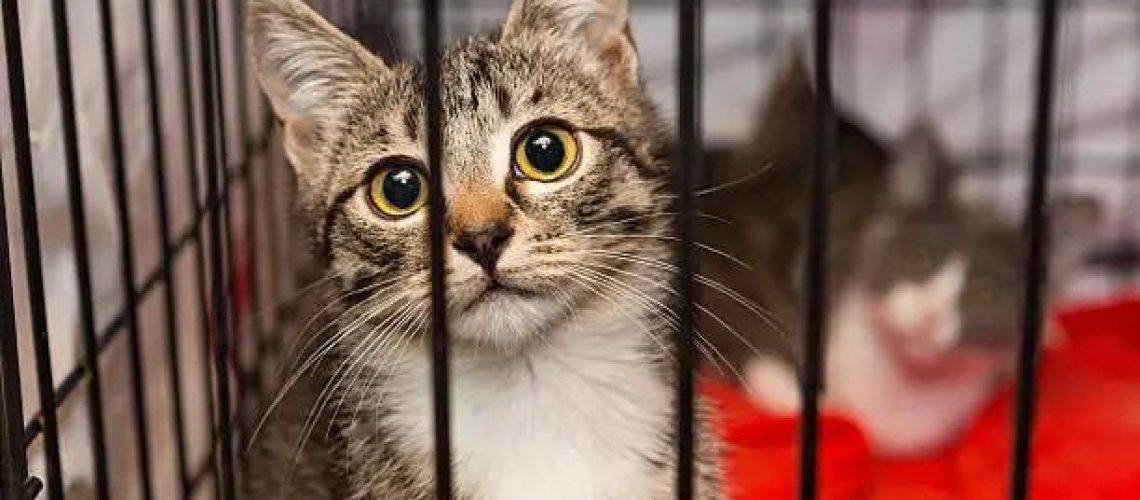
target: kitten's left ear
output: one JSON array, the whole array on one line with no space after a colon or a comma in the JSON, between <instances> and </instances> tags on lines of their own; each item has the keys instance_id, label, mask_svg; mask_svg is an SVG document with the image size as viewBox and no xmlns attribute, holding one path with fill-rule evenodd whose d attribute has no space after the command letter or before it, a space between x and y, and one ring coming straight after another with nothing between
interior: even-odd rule
<instances>
[{"instance_id":1,"label":"kitten's left ear","mask_svg":"<svg viewBox=\"0 0 1140 500\"><path fill-rule=\"evenodd\" d=\"M638 63L635 45L629 30L627 0L515 0L503 29L501 41L505 43L524 45L547 45L559 50L573 51L598 62L607 74L616 78L623 84L633 84L637 83Z\"/></svg>"}]
</instances>

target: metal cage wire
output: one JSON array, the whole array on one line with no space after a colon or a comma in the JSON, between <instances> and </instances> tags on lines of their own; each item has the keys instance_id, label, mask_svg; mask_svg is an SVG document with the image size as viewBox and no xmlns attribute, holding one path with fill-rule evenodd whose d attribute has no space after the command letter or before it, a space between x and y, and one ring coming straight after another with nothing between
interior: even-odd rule
<instances>
[{"instance_id":1,"label":"metal cage wire","mask_svg":"<svg viewBox=\"0 0 1140 500\"><path fill-rule=\"evenodd\" d=\"M282 221L272 198L277 181L272 166L285 162L271 145L270 119L249 120L251 106L240 22L234 22L232 67L224 68L218 2L175 0L177 62L186 150L175 153L163 147L164 136L176 132L163 127L155 21L150 0L139 0L148 114L161 264L136 282L124 159L123 125L110 0L98 1L116 212L125 305L104 327L95 324L79 147L66 1L52 0L52 20L72 238L75 246L83 361L57 386L53 384L41 265L33 169L59 167L34 164L31 151L20 15L17 0L1 0L15 165L4 164L4 178L15 172L27 274L40 411L24 422L16 334L15 303L7 212L0 212L0 353L2 498L34 499L43 489L52 500L64 497L57 408L82 386L87 393L96 498L110 498L99 357L125 332L128 346L141 497L153 498L147 407L139 344L138 305L146 296L161 292L170 381L178 490L185 499L212 482L216 498L235 499L238 474L235 451L240 425L236 411L247 398L259 399L264 373L245 370L236 359L248 340L259 359L280 348L276 328L291 311L282 306L277 273L289 264L275 244L258 247L255 220ZM1059 1L1038 1L1039 41L1026 219L1030 244L1026 263L1022 337L1017 375L1017 397L1010 498L1028 499L1031 443L1048 240L1045 203L1052 155ZM697 201L693 193L701 178L701 0L678 0L677 136L675 188L678 194L679 311L677 405L677 499L693 499L694 407L693 278L697 264L692 249ZM818 498L819 394L823 365L821 349L826 306L827 205L836 153L835 115L832 94L833 0L813 0L812 13L816 83L820 99L814 119L821 134L810 178L809 249L805 282L808 298L804 319L806 361L800 378L805 396L800 441L799 497ZM182 278L194 281L203 346L211 355L212 368L204 371L212 451L204 461L192 464L186 431L178 314L172 283ZM444 306L443 211L430 209L432 290L433 416L436 445L437 498L452 498L447 326ZM426 71L427 146L430 171L440 172L442 133L439 78L443 6L439 0L422 2L422 53ZM179 232L171 222L167 154L185 155L188 185L184 194L193 204L191 224ZM257 312L244 319L237 315L234 261L240 258L249 266L251 304L273 304L268 318ZM43 438L46 461L45 478L29 477L26 449L36 438ZM363 1L325 1L322 9L343 19L366 7ZM238 214L245 219L245 257L235 255L233 218ZM176 276L174 261L192 251L191 277ZM439 176L431 176L431 207L445 206ZM239 144L228 143L225 131L229 114L236 115ZM258 272L268 272L275 285L266 293L259 285ZM226 98L225 73L236 79L236 95ZM240 19L244 1L233 1L232 19ZM269 223L270 243L281 234ZM236 104L236 113L227 113L226 103ZM190 45L197 31L197 49Z\"/></svg>"}]
</instances>

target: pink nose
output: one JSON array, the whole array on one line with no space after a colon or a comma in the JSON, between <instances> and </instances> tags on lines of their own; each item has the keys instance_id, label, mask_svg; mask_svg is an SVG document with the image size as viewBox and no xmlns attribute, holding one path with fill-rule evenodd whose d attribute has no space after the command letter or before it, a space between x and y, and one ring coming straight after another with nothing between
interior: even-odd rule
<instances>
[{"instance_id":1,"label":"pink nose","mask_svg":"<svg viewBox=\"0 0 1140 500\"><path fill-rule=\"evenodd\" d=\"M462 229L454 239L453 247L470 258L488 273L493 273L496 265L514 232L513 228L505 222L495 222L490 224Z\"/></svg>"}]
</instances>

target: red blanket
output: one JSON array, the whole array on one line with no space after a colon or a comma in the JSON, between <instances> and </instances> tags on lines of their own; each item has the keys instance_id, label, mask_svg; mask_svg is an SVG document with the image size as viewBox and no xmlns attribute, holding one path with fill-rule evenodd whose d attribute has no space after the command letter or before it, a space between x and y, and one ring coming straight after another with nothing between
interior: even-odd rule
<instances>
[{"instance_id":1,"label":"red blanket","mask_svg":"<svg viewBox=\"0 0 1140 500\"><path fill-rule=\"evenodd\" d=\"M1069 309L1058 316L1069 340L1044 354L1039 377L1038 408L1032 455L1032 493L1034 499L1107 499L1140 498L1140 295L1105 303ZM821 422L820 486L822 499L1002 499L1008 496L1010 445L1014 390L1012 382L997 394L988 408L955 445L923 459L889 460L873 457L856 423L825 412ZM792 498L796 491L798 420L764 414L734 390L717 382L705 381L703 391L723 408L722 432L728 445L727 476L732 498L738 500Z\"/></svg>"}]
</instances>

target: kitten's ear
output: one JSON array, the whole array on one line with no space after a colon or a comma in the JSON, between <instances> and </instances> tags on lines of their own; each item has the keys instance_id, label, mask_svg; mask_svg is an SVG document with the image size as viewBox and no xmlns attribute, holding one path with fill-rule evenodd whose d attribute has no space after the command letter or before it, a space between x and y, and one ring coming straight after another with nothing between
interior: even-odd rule
<instances>
[{"instance_id":1,"label":"kitten's ear","mask_svg":"<svg viewBox=\"0 0 1140 500\"><path fill-rule=\"evenodd\" d=\"M248 6L246 17L249 50L256 75L276 114L285 127L286 148L290 155L304 153L313 130L340 111L344 101L357 88L372 78L386 74L387 70L382 62L361 45L340 31L300 0L251 0Z\"/></svg>"},{"instance_id":2,"label":"kitten's ear","mask_svg":"<svg viewBox=\"0 0 1140 500\"><path fill-rule=\"evenodd\" d=\"M502 32L501 41L508 44L551 46L556 49L576 52L600 63L607 74L616 78L623 84L636 84L638 80L638 60L635 46L629 27L627 0L514 0Z\"/></svg>"},{"instance_id":3,"label":"kitten's ear","mask_svg":"<svg viewBox=\"0 0 1140 500\"><path fill-rule=\"evenodd\" d=\"M770 159L797 158L803 155L802 151L811 150L815 127L814 112L817 100L811 74L804 58L804 41L802 37L798 37L781 50L769 81L767 90L755 112L752 125L750 150Z\"/></svg>"},{"instance_id":4,"label":"kitten's ear","mask_svg":"<svg viewBox=\"0 0 1140 500\"><path fill-rule=\"evenodd\" d=\"M1093 196L1068 193L1055 195L1049 204L1050 244L1050 262L1052 281L1062 288L1071 275L1082 266L1085 255L1095 242L1104 215L1102 203Z\"/></svg>"},{"instance_id":5,"label":"kitten's ear","mask_svg":"<svg viewBox=\"0 0 1140 500\"><path fill-rule=\"evenodd\" d=\"M934 126L926 121L922 121L909 132L898 150L895 160L889 168L890 194L893 202L900 206L925 206L952 201L958 178L958 166L952 163Z\"/></svg>"},{"instance_id":6,"label":"kitten's ear","mask_svg":"<svg viewBox=\"0 0 1140 500\"><path fill-rule=\"evenodd\" d=\"M775 103L787 101L799 101L807 99L814 103L816 96L813 78L805 60L807 41L802 37L795 37L785 50L773 83L770 101Z\"/></svg>"},{"instance_id":7,"label":"kitten's ear","mask_svg":"<svg viewBox=\"0 0 1140 500\"><path fill-rule=\"evenodd\" d=\"M816 96L811 74L804 59L804 41L800 38L795 38L783 51L779 66L773 74L768 92L757 116L755 138L762 143L769 142L776 144L792 142L788 136L807 136L814 127L814 109L816 105Z\"/></svg>"}]
</instances>

